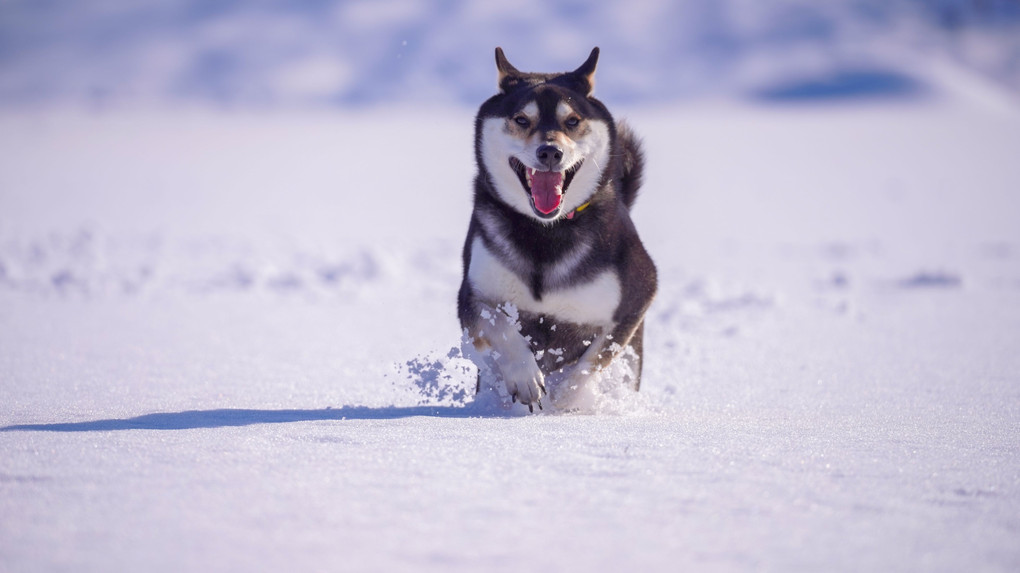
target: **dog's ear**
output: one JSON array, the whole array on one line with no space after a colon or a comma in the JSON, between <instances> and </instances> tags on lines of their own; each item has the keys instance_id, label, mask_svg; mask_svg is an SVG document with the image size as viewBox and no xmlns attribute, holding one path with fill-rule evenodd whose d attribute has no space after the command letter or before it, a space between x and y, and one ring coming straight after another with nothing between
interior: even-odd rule
<instances>
[{"instance_id":1,"label":"dog's ear","mask_svg":"<svg viewBox=\"0 0 1020 573\"><path fill-rule=\"evenodd\" d=\"M583 86L583 91L590 97L594 89L594 76L600 51L598 47L594 47L586 61L578 68L571 73Z\"/></svg>"},{"instance_id":2,"label":"dog's ear","mask_svg":"<svg viewBox=\"0 0 1020 573\"><path fill-rule=\"evenodd\" d=\"M498 85L501 93L506 93L520 81L521 72L518 70L507 60L501 47L497 47L495 50L496 65L498 73Z\"/></svg>"}]
</instances>

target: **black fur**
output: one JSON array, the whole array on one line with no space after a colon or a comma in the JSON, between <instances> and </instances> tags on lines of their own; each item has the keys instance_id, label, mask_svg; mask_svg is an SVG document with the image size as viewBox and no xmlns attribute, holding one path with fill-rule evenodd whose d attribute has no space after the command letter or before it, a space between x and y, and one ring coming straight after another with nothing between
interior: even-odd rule
<instances>
[{"instance_id":1,"label":"black fur","mask_svg":"<svg viewBox=\"0 0 1020 573\"><path fill-rule=\"evenodd\" d=\"M642 183L644 163L644 158L640 143L627 124L621 122L617 126L617 138L622 155L622 172L619 184L619 192L624 203L628 209L632 208L636 200L639 189Z\"/></svg>"}]
</instances>

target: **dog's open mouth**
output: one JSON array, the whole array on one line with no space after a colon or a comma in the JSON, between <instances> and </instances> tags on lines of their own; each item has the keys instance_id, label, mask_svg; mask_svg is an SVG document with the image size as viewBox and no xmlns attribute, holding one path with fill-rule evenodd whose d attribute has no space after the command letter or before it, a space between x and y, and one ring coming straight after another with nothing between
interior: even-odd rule
<instances>
[{"instance_id":1,"label":"dog's open mouth","mask_svg":"<svg viewBox=\"0 0 1020 573\"><path fill-rule=\"evenodd\" d=\"M577 171L584 162L580 161L570 168L563 172L555 171L538 171L526 166L520 161L514 157L509 157L509 164L516 173L523 187L531 198L533 206L538 213L544 216L552 215L561 205L563 197Z\"/></svg>"}]
</instances>

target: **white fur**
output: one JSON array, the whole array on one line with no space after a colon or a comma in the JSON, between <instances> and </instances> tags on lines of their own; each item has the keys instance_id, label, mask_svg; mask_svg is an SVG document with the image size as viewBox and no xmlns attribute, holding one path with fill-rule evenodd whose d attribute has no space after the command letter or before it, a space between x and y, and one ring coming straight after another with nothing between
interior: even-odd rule
<instances>
[{"instance_id":1,"label":"white fur","mask_svg":"<svg viewBox=\"0 0 1020 573\"><path fill-rule=\"evenodd\" d=\"M482 158L499 198L518 212L535 217L530 199L522 187L517 175L508 163L510 157L514 156L523 161L526 142L510 135L506 130L506 120L502 118L489 118L484 120L482 128ZM533 162L529 158L525 164L529 165Z\"/></svg>"},{"instance_id":2,"label":"white fur","mask_svg":"<svg viewBox=\"0 0 1020 573\"><path fill-rule=\"evenodd\" d=\"M585 325L608 326L613 325L613 315L621 300L621 284L616 273L608 269L587 283L561 288L552 288L543 293L541 300L537 300L532 296L530 287L516 274L502 264L499 258L489 251L480 237L472 242L468 280L480 299L494 305L510 302L522 311L548 315L562 321Z\"/></svg>"},{"instance_id":3,"label":"white fur","mask_svg":"<svg viewBox=\"0 0 1020 573\"><path fill-rule=\"evenodd\" d=\"M584 164L579 168L565 194L561 217L573 211L578 207L589 201L596 190L601 178L603 170L607 167L609 155L610 135L608 127L605 123L598 121L588 121L590 132L583 137L575 140L575 146L571 151L573 155L571 165L584 158Z\"/></svg>"},{"instance_id":4,"label":"white fur","mask_svg":"<svg viewBox=\"0 0 1020 573\"><path fill-rule=\"evenodd\" d=\"M557 106L556 111L557 118L561 123L567 119L574 111L572 107L564 101L560 101Z\"/></svg>"},{"instance_id":5,"label":"white fur","mask_svg":"<svg viewBox=\"0 0 1020 573\"><path fill-rule=\"evenodd\" d=\"M537 103L533 101L525 106L522 111L528 118L531 122L536 122L539 116L539 111Z\"/></svg>"},{"instance_id":6,"label":"white fur","mask_svg":"<svg viewBox=\"0 0 1020 573\"><path fill-rule=\"evenodd\" d=\"M516 309L509 305L491 306L482 303L477 325L478 334L492 348L483 354L483 359L488 366L504 383L508 394L515 396L523 403L528 404L535 402L542 396L545 378L527 341L520 333Z\"/></svg>"}]
</instances>

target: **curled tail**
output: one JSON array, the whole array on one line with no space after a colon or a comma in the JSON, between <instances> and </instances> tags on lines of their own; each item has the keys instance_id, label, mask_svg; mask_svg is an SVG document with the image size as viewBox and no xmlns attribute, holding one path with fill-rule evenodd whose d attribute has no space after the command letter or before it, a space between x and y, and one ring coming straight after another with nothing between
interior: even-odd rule
<instances>
[{"instance_id":1,"label":"curled tail","mask_svg":"<svg viewBox=\"0 0 1020 573\"><path fill-rule=\"evenodd\" d=\"M644 162L644 158L640 139L634 133L626 123L617 122L617 152L622 155L622 166L619 181L618 191L626 207L631 209L637 197L642 181Z\"/></svg>"}]
</instances>

